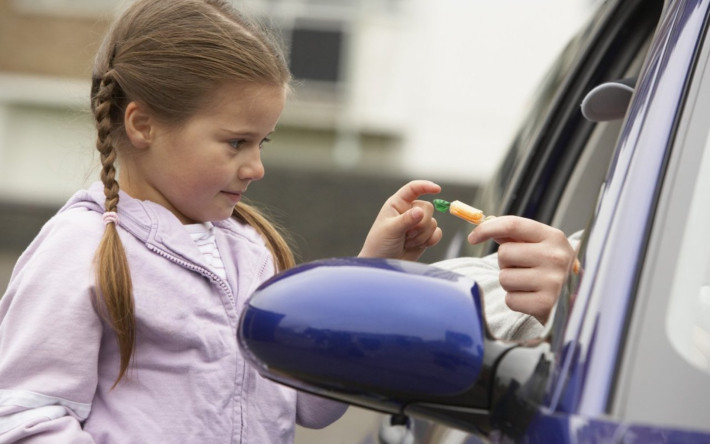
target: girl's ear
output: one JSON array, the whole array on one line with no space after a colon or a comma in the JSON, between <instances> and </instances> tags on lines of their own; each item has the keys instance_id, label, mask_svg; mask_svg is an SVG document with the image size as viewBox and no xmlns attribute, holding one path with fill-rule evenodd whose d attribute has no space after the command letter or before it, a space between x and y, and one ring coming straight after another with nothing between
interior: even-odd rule
<instances>
[{"instance_id":1,"label":"girl's ear","mask_svg":"<svg viewBox=\"0 0 710 444\"><path fill-rule=\"evenodd\" d=\"M133 146L140 149L148 148L152 141L153 130L152 125L152 120L143 106L133 101L126 106L124 117L125 130L128 138Z\"/></svg>"}]
</instances>

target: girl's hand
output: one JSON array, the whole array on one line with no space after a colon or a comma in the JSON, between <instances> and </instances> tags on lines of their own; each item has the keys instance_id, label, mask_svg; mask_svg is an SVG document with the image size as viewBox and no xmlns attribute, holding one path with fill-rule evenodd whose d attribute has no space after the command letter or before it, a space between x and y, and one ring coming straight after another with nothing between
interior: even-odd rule
<instances>
[{"instance_id":1,"label":"girl's hand","mask_svg":"<svg viewBox=\"0 0 710 444\"><path fill-rule=\"evenodd\" d=\"M372 257L417 260L427 248L438 243L442 237L442 232L433 216L434 208L430 202L415 200L423 194L435 194L441 191L440 186L432 182L423 180L414 180L405 185L386 201L379 213L368 234L359 257Z\"/></svg>"},{"instance_id":2,"label":"girl's hand","mask_svg":"<svg viewBox=\"0 0 710 444\"><path fill-rule=\"evenodd\" d=\"M533 220L515 216L502 216L485 221L473 230L468 237L469 243L475 244L491 239L500 244L498 251L498 259L500 271L499 279L502 287L507 292L505 301L510 309L532 315L542 324L546 322L574 261L575 253L563 231Z\"/></svg>"}]
</instances>

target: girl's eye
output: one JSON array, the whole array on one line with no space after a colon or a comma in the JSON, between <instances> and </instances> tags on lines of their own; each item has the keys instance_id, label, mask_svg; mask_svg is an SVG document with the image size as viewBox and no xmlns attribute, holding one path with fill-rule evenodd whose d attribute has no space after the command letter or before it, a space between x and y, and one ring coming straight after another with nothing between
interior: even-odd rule
<instances>
[{"instance_id":1,"label":"girl's eye","mask_svg":"<svg viewBox=\"0 0 710 444\"><path fill-rule=\"evenodd\" d=\"M239 149L245 142L245 140L243 139L237 139L235 140L231 140L228 142L230 146L236 149Z\"/></svg>"},{"instance_id":2,"label":"girl's eye","mask_svg":"<svg viewBox=\"0 0 710 444\"><path fill-rule=\"evenodd\" d=\"M236 139L234 140L230 140L228 143L232 148L237 149L243 148L243 147L248 141L244 139ZM259 144L259 149L263 148L264 144L268 143L272 140L269 138L264 138Z\"/></svg>"}]
</instances>

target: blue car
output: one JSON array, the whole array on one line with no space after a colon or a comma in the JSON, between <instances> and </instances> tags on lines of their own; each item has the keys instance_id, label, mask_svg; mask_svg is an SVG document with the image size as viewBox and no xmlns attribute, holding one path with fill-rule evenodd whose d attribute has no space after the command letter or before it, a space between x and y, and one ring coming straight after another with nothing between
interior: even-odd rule
<instances>
[{"instance_id":1,"label":"blue car","mask_svg":"<svg viewBox=\"0 0 710 444\"><path fill-rule=\"evenodd\" d=\"M539 90L539 97L494 179L471 204L491 214L517 214L557 226L566 232L585 231L578 253L581 271L570 275L543 335L518 342L493 337L486 327L481 293L474 279L423 264L386 260L343 258L305 264L274 277L253 295L240 321L240 346L264 376L298 388L385 413L388 418L379 434L383 443L396 434L401 443L541 442L710 443L710 38L708 34L710 0L607 0L558 58ZM462 246L461 255L481 255L496 251L493 244L476 247Z\"/></svg>"}]
</instances>

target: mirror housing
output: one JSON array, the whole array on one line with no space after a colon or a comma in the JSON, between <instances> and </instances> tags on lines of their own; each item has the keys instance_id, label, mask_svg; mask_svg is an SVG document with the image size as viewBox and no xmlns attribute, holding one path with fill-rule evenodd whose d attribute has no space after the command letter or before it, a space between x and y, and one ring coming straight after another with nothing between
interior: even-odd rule
<instances>
[{"instance_id":1,"label":"mirror housing","mask_svg":"<svg viewBox=\"0 0 710 444\"><path fill-rule=\"evenodd\" d=\"M478 376L488 372L484 362L485 334L479 290L474 281L461 275L415 262L385 259L339 258L308 263L278 274L260 286L250 298L242 313L238 333L240 345L247 359L265 377L299 389L380 411L406 414L408 410L440 421L452 411L471 427L471 415L481 415L488 403L487 391Z\"/></svg>"}]
</instances>

